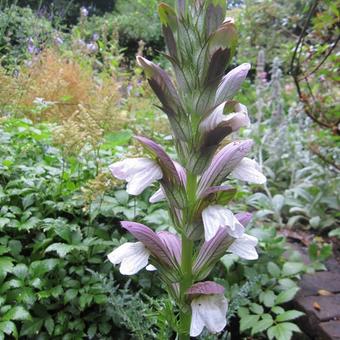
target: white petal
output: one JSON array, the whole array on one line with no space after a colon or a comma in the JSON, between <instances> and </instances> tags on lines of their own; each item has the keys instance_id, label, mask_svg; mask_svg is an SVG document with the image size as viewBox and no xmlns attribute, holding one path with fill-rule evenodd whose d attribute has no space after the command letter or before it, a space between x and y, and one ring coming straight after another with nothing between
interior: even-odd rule
<instances>
[{"instance_id":1,"label":"white petal","mask_svg":"<svg viewBox=\"0 0 340 340\"><path fill-rule=\"evenodd\" d=\"M192 310L192 315L190 329L190 336L195 337L196 337L201 334L205 325L204 322L201 317L199 312L198 305L196 302L196 299L194 299L191 304Z\"/></svg>"},{"instance_id":2,"label":"white petal","mask_svg":"<svg viewBox=\"0 0 340 340\"><path fill-rule=\"evenodd\" d=\"M127 242L116 249L109 254L108 253L108 258L113 264L117 264L121 263L120 272L124 275L132 275L136 273L143 268L147 266L150 254L148 250L144 246L141 242L131 243L132 242Z\"/></svg>"},{"instance_id":3,"label":"white petal","mask_svg":"<svg viewBox=\"0 0 340 340\"><path fill-rule=\"evenodd\" d=\"M165 194L162 188L160 188L150 197L149 202L152 203L156 203L162 201L166 198Z\"/></svg>"},{"instance_id":4,"label":"white petal","mask_svg":"<svg viewBox=\"0 0 340 340\"><path fill-rule=\"evenodd\" d=\"M110 262L116 265L117 264L121 263L124 258L135 254L136 250L136 246L134 245L137 243L128 242L123 244L122 245L115 249L110 253L107 256Z\"/></svg>"},{"instance_id":5,"label":"white petal","mask_svg":"<svg viewBox=\"0 0 340 340\"><path fill-rule=\"evenodd\" d=\"M203 295L193 300L191 304L193 317L191 328L193 328L193 333L196 333L196 336L202 332L202 326L204 326L212 333L216 333L222 331L226 325L226 315L228 307L228 303L226 298L222 295L218 294L212 295ZM190 335L194 336L191 331L190 331ZM200 331L198 334L196 332Z\"/></svg>"},{"instance_id":6,"label":"white petal","mask_svg":"<svg viewBox=\"0 0 340 340\"><path fill-rule=\"evenodd\" d=\"M218 105L209 116L205 119L204 119L200 125L200 130L203 132L211 131L221 123L225 117L223 113L224 111L225 103L221 103L223 104Z\"/></svg>"},{"instance_id":7,"label":"white petal","mask_svg":"<svg viewBox=\"0 0 340 340\"><path fill-rule=\"evenodd\" d=\"M146 266L146 270L149 271L155 271L158 269L156 267L151 264L150 264Z\"/></svg>"},{"instance_id":8,"label":"white petal","mask_svg":"<svg viewBox=\"0 0 340 340\"><path fill-rule=\"evenodd\" d=\"M153 182L162 178L162 173L161 169L155 161L147 158L131 158L111 164L109 167L112 173L116 178L126 180L128 183L127 188L127 192L132 195L137 195L141 193L144 189L153 183Z\"/></svg>"},{"instance_id":9,"label":"white petal","mask_svg":"<svg viewBox=\"0 0 340 340\"><path fill-rule=\"evenodd\" d=\"M204 226L205 236L205 240L208 241L214 237L220 227L224 227L228 229L229 234L233 237L240 237L244 232L244 228L240 222L236 218L233 213L229 210L220 205L212 205L205 208L202 212L202 217Z\"/></svg>"},{"instance_id":10,"label":"white petal","mask_svg":"<svg viewBox=\"0 0 340 340\"><path fill-rule=\"evenodd\" d=\"M232 172L231 174L234 178L249 182L255 183L258 184L263 184L266 182L266 178L261 172L259 166L255 161L245 157L241 161L237 166Z\"/></svg>"},{"instance_id":11,"label":"white petal","mask_svg":"<svg viewBox=\"0 0 340 340\"><path fill-rule=\"evenodd\" d=\"M133 175L127 186L127 192L132 195L137 195L144 191L144 189L151 185L154 182L162 178L162 172L160 168L157 164L155 164L151 167L144 171L139 172Z\"/></svg>"},{"instance_id":12,"label":"white petal","mask_svg":"<svg viewBox=\"0 0 340 340\"><path fill-rule=\"evenodd\" d=\"M228 249L228 251L232 252L234 254L239 256L244 259L250 260L254 260L258 259L258 255L256 250L256 246L259 240L255 237L247 234L243 234L242 237L235 239L235 240Z\"/></svg>"},{"instance_id":13,"label":"white petal","mask_svg":"<svg viewBox=\"0 0 340 340\"><path fill-rule=\"evenodd\" d=\"M150 254L148 251L141 242L137 242L138 245L138 249L136 246L136 252L131 256L124 258L121 263L120 268L120 273L124 275L133 275L137 273L139 271L147 266Z\"/></svg>"}]
</instances>

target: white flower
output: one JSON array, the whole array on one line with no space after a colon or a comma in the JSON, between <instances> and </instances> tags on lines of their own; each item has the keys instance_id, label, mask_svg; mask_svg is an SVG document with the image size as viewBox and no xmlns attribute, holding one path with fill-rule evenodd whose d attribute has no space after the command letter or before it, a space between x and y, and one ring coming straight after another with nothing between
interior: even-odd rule
<instances>
[{"instance_id":1,"label":"white flower","mask_svg":"<svg viewBox=\"0 0 340 340\"><path fill-rule=\"evenodd\" d=\"M263 175L257 162L253 160L246 157L240 161L240 163L234 169L231 173L232 176L237 179L241 180L258 184L264 184L266 181L266 177Z\"/></svg>"},{"instance_id":2,"label":"white flower","mask_svg":"<svg viewBox=\"0 0 340 340\"><path fill-rule=\"evenodd\" d=\"M220 227L228 228L229 235L236 238L242 236L244 232L244 228L243 226L229 209L227 209L220 205L210 205L202 211L202 217L204 226L205 236L205 240L208 241L214 237Z\"/></svg>"},{"instance_id":3,"label":"white flower","mask_svg":"<svg viewBox=\"0 0 340 340\"><path fill-rule=\"evenodd\" d=\"M121 274L126 275L133 275L145 267L148 266L147 270L154 270L152 265L148 265L148 261L150 253L144 246L142 242L130 243L132 242L128 242L123 244L108 254L109 261L115 265L120 263L121 264L119 269Z\"/></svg>"},{"instance_id":4,"label":"white flower","mask_svg":"<svg viewBox=\"0 0 340 340\"><path fill-rule=\"evenodd\" d=\"M200 129L202 132L211 131L215 129L219 125L223 122L229 125L233 132L236 131L242 127L250 127L250 121L247 108L245 105L238 103L234 105L235 112L232 112L226 115L224 113L227 103L225 102L216 107L210 115L205 119L204 119L200 125Z\"/></svg>"},{"instance_id":5,"label":"white flower","mask_svg":"<svg viewBox=\"0 0 340 340\"><path fill-rule=\"evenodd\" d=\"M144 191L144 189L151 185L154 182L162 178L163 175L161 169L157 163L153 160L146 158L131 158L119 161L109 166L109 168L114 176L119 179L128 181L127 192L132 195L137 195Z\"/></svg>"},{"instance_id":6,"label":"white flower","mask_svg":"<svg viewBox=\"0 0 340 340\"><path fill-rule=\"evenodd\" d=\"M166 197L163 189L161 188L160 188L150 197L149 202L151 203L155 203L165 200Z\"/></svg>"},{"instance_id":7,"label":"white flower","mask_svg":"<svg viewBox=\"0 0 340 340\"><path fill-rule=\"evenodd\" d=\"M220 294L214 294L212 295L202 295L194 299L191 303L192 313L192 317L190 331L190 336L196 337L202 332L204 327L208 328L208 332L215 333L222 331L226 325L226 315L228 307L228 302L224 295Z\"/></svg>"},{"instance_id":8,"label":"white flower","mask_svg":"<svg viewBox=\"0 0 340 340\"><path fill-rule=\"evenodd\" d=\"M233 254L237 255L242 258L248 260L254 260L258 259L258 255L256 250L256 246L259 240L255 237L247 234L243 234L240 238L236 238L235 240L228 249L228 251L232 252Z\"/></svg>"}]
</instances>

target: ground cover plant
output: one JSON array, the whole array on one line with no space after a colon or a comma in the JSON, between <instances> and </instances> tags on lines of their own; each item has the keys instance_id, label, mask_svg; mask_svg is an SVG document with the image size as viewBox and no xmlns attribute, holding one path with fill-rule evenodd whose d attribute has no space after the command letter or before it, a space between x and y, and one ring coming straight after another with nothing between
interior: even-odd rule
<instances>
[{"instance_id":1,"label":"ground cover plant","mask_svg":"<svg viewBox=\"0 0 340 340\"><path fill-rule=\"evenodd\" d=\"M177 294L189 281L189 270L183 275L182 268L169 274L150 256L151 264L159 268L155 273L143 270L127 278L121 274L122 264L113 266L107 256L125 244L135 243L136 239L121 228L120 221L129 221L148 226L155 235L171 240L177 251L178 239L173 234L184 234L184 243L195 237L193 259L205 242L203 214L208 221L216 200L235 214L246 211L253 216L246 230L257 245L251 247L255 260L243 259L234 253L224 252L204 274L211 283L194 286L200 293L211 286L223 293L218 300L222 311L227 310L213 325L203 316L205 326L198 339L290 339L304 331L302 313L291 305L303 274L327 269L327 258L339 256L339 193L334 189L339 186L337 135L336 103L334 98L337 65L337 7L331 2L292 3L287 7L280 1L244 2L230 1L221 13L222 1L198 1L193 11L203 8L218 14L213 21L208 14L192 28L188 6L177 20L170 1L160 6L161 22L156 13L159 1L139 1L133 3L117 1L113 12L101 16L103 5L83 7L77 2L64 6L60 0L53 7L43 2L39 6L32 2L0 2L0 31L5 32L0 41L0 323L0 338L67 339L173 339L179 331L184 338L188 336L190 311L213 298L190 294ZM267 180L263 184L243 182L229 176L218 195L214 192L186 208L188 196L193 199L193 173L210 163L209 154L226 151L237 140L254 140L249 158L255 159ZM161 180L171 201L169 214L169 202L154 184L138 195L130 195L134 185L113 177L109 165L117 176L117 168L133 157L153 165L156 173L158 160L133 137L146 136L162 147L169 165L174 164L176 172L173 177L166 171ZM214 106L217 77L224 79L227 86L236 75L241 75L233 98L225 105ZM230 134L220 143L215 138L227 131L226 126L237 129L249 120L249 124ZM170 285L174 296L169 296L165 288L173 281L183 281L180 285ZM231 44L236 27L239 38L237 49ZM213 33L218 21L222 26L220 30L231 35ZM221 54L221 60L207 63L217 51ZM194 53L206 40L206 53ZM194 227L182 229L194 215ZM195 313L194 324L202 326L200 318ZM184 44L183 26L190 33ZM162 95L169 85L172 95ZM169 48L164 51L163 33ZM206 110L205 121L197 116ZM135 17L135 27L126 19ZM229 48L236 53L224 57ZM159 86L166 73L170 76ZM188 188L185 177L192 179ZM177 171L181 175L176 187ZM240 227L235 219L236 232Z\"/></svg>"}]
</instances>

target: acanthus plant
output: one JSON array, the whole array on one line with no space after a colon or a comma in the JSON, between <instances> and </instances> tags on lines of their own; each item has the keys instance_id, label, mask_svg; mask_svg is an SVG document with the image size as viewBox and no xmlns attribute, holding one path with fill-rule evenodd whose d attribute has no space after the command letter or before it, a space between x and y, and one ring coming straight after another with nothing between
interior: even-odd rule
<instances>
[{"instance_id":1,"label":"acanthus plant","mask_svg":"<svg viewBox=\"0 0 340 340\"><path fill-rule=\"evenodd\" d=\"M107 256L113 264L120 264L120 273L131 276L144 268L157 271L168 292L178 306L178 339L187 339L191 336L198 336L205 327L212 333L220 332L225 328L228 303L222 285L206 280L213 267L227 251L252 261L259 257L256 250L257 238L247 234L245 228L251 217L251 213L243 212L234 215L226 206L235 195L236 189L223 184L228 176L262 185L266 180L255 161L246 157L252 146L252 140L234 140L221 148L222 141L229 135L250 124L247 108L233 99L247 75L251 65L243 64L224 74L235 52L237 35L233 19L225 18L226 8L225 0L178 0L176 10L164 3L159 4L159 13L169 54L165 55L172 64L176 80L172 80L168 74L157 65L142 57L137 57L138 64L143 68L150 85L161 102L160 108L165 112L171 124L177 155L177 161L170 158L161 146L145 137L136 136L149 157L126 159L112 164L109 168L115 177L127 181L127 193L137 195L155 182L160 182L160 188L150 199L150 203L166 200L176 234L165 231L155 232L146 226L135 222L124 221L120 224L137 239L136 243L124 243Z\"/></svg>"}]
</instances>

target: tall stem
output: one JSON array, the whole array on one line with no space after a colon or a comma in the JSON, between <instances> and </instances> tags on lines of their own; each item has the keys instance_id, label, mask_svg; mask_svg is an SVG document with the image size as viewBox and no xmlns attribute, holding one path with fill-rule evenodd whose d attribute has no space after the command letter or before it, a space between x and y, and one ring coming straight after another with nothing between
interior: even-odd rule
<instances>
[{"instance_id":1,"label":"tall stem","mask_svg":"<svg viewBox=\"0 0 340 340\"><path fill-rule=\"evenodd\" d=\"M193 241L191 240L183 233L182 236L182 260L181 264L182 274L182 279L180 283L180 296L182 307L181 305L180 318L180 327L179 340L186 340L191 338L189 334L191 319L191 312L190 307L186 302L186 298L185 293L191 286L193 282L192 273L193 247ZM188 203L186 223L187 227L189 227L194 212L196 200L197 176L193 174L188 173L187 178L187 191Z\"/></svg>"}]
</instances>

